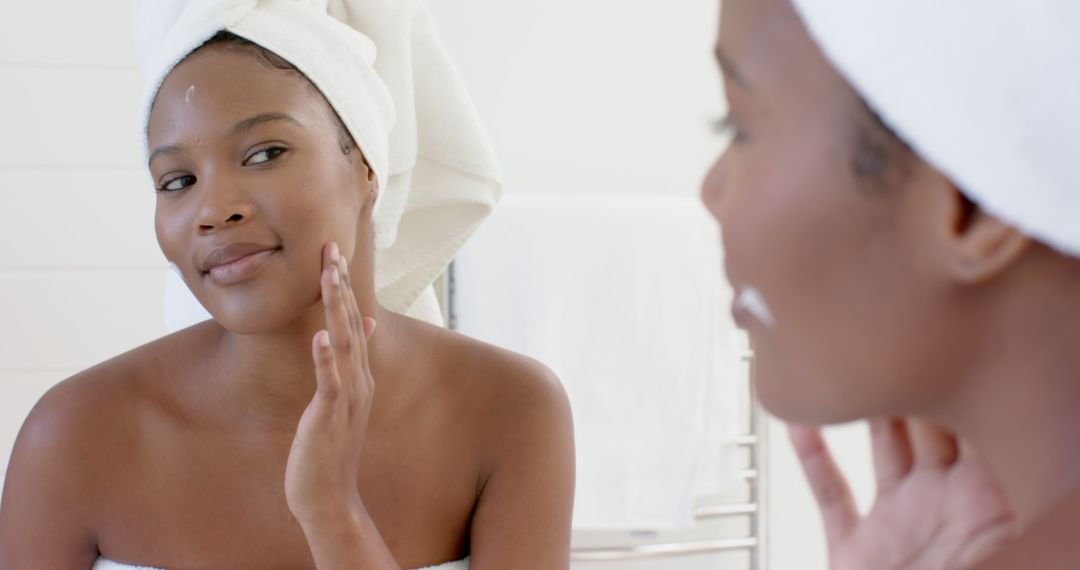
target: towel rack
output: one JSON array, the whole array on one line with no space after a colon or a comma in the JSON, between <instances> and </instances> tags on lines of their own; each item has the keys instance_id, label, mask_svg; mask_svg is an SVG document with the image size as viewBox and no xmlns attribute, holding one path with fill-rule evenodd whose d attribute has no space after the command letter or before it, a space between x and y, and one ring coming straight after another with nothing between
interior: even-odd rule
<instances>
[{"instance_id":1,"label":"towel rack","mask_svg":"<svg viewBox=\"0 0 1080 570\"><path fill-rule=\"evenodd\" d=\"M743 503L708 505L698 507L695 513L696 520L735 517L750 517L750 531L749 536L677 542L651 543L605 548L577 548L572 551L571 558L576 561L622 561L706 554L735 551L745 551L750 554L750 570L764 570L768 569L766 542L768 531L768 495L766 485L767 459L767 423L764 413L753 396L751 380L751 394L749 426L750 432L736 439L736 444L750 451L749 466L741 472L749 487L749 502ZM749 349L743 357L753 375L753 354Z\"/></svg>"},{"instance_id":2,"label":"towel rack","mask_svg":"<svg viewBox=\"0 0 1080 570\"><path fill-rule=\"evenodd\" d=\"M734 444L749 451L749 463L740 474L749 487L749 501L741 503L698 506L694 514L697 521L722 518L749 517L750 533L746 536L675 542L662 542L613 547L578 547L571 550L571 559L575 561L627 561L739 551L749 552L751 570L767 570L768 503L767 480L768 456L767 450L768 432L767 419L754 394L754 358L752 349L748 349L741 357L747 363L750 374L749 432L736 438ZM440 299L444 299L444 315L448 328L457 329L457 315L454 302L455 294L454 263L452 263L436 285L436 291Z\"/></svg>"}]
</instances>

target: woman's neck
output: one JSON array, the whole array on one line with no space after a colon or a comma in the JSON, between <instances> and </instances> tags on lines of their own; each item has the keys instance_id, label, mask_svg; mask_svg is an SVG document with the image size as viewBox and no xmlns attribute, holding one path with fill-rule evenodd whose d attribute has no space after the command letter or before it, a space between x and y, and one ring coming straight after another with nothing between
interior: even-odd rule
<instances>
[{"instance_id":1,"label":"woman's neck","mask_svg":"<svg viewBox=\"0 0 1080 570\"><path fill-rule=\"evenodd\" d=\"M994 327L971 360L977 363L966 375L968 379L946 404L949 409L931 415L969 441L985 458L999 479L1016 513L1021 529L1027 526L1061 500L1080 489L1080 326L1080 309L1071 299L1065 303L1017 303L1010 314L996 320L1009 325Z\"/></svg>"},{"instance_id":2,"label":"woman's neck","mask_svg":"<svg viewBox=\"0 0 1080 570\"><path fill-rule=\"evenodd\" d=\"M216 409L227 422L244 422L252 428L284 432L291 437L302 414L314 395L316 382L312 351L313 334L325 327L324 307L319 301L301 318L282 329L264 333L241 335L219 328L212 355L210 388L205 395L215 399L202 409ZM373 374L381 383L392 382L399 362L400 329L404 317L380 307L372 294L370 301L361 303L363 314L374 317L378 327L368 344L369 365ZM358 291L357 300L364 299ZM387 389L380 394L390 394Z\"/></svg>"}]
</instances>

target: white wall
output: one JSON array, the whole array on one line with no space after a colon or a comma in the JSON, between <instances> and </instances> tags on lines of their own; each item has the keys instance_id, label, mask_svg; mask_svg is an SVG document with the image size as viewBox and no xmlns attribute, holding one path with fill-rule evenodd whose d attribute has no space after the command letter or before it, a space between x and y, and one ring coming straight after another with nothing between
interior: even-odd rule
<instances>
[{"instance_id":1,"label":"white wall","mask_svg":"<svg viewBox=\"0 0 1080 570\"><path fill-rule=\"evenodd\" d=\"M157 248L152 229L153 193L142 169L137 123L138 84L129 39L129 3L62 0L55 2L23 2L0 18L0 153L0 349L0 469L5 470L16 431L35 400L58 380L162 334L161 301L165 262Z\"/></svg>"},{"instance_id":2,"label":"white wall","mask_svg":"<svg viewBox=\"0 0 1080 570\"><path fill-rule=\"evenodd\" d=\"M717 0L644 1L606 0L428 0L444 41L470 88L505 170L507 192L571 193L592 192L695 194L706 168L723 143L710 130L710 124L725 108L711 53L716 24Z\"/></svg>"}]
</instances>

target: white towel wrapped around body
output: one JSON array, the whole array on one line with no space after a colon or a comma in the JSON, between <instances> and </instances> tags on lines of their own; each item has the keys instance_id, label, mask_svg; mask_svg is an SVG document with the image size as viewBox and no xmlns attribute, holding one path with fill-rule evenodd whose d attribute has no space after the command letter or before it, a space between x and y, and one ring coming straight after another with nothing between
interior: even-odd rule
<instances>
[{"instance_id":1,"label":"white towel wrapped around body","mask_svg":"<svg viewBox=\"0 0 1080 570\"><path fill-rule=\"evenodd\" d=\"M794 5L824 53L886 123L921 156L950 177L970 199L1028 235L1072 256L1080 256L1080 138L1080 2L1061 0L794 0Z\"/></svg>"},{"instance_id":2,"label":"white towel wrapped around body","mask_svg":"<svg viewBox=\"0 0 1080 570\"><path fill-rule=\"evenodd\" d=\"M103 558L99 558L91 570L165 570L159 568L129 565L116 562ZM417 570L468 570L469 566L468 558L460 561L450 562L439 565L427 567Z\"/></svg>"},{"instance_id":3,"label":"white towel wrapped around body","mask_svg":"<svg viewBox=\"0 0 1080 570\"><path fill-rule=\"evenodd\" d=\"M463 84L438 39L426 6L415 0L135 0L135 50L145 82L143 102L144 126L161 84L175 66L217 32L226 30L272 51L299 69L325 96L359 146L380 187L374 213L376 257L376 292L382 305L395 312L407 312L439 276L460 247L492 209L501 192L500 174L491 148Z\"/></svg>"}]
</instances>

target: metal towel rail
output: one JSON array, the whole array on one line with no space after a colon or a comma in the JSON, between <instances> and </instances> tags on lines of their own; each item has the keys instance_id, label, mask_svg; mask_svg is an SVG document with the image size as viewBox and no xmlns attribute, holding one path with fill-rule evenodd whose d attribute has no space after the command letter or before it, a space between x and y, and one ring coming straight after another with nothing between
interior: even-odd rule
<instances>
[{"instance_id":1,"label":"metal towel rail","mask_svg":"<svg viewBox=\"0 0 1080 570\"><path fill-rule=\"evenodd\" d=\"M751 380L750 422L750 432L738 438L736 444L750 450L750 465L741 473L749 486L750 501L746 503L709 505L699 507L695 514L698 520L726 517L750 517L750 536L676 542L650 543L608 548L577 548L572 551L571 558L577 561L622 561L694 555L733 551L747 551L750 555L750 570L767 570L767 551L765 547L768 527L768 498L765 475L767 468L767 420L753 396ZM751 350L743 358L748 362L752 381L753 371L753 355Z\"/></svg>"},{"instance_id":2,"label":"metal towel rail","mask_svg":"<svg viewBox=\"0 0 1080 570\"><path fill-rule=\"evenodd\" d=\"M750 570L767 570L768 494L766 486L768 426L766 418L753 394L753 378L754 362L752 349L742 356L750 372L749 432L735 439L736 445L749 450L749 465L740 473L749 486L749 502L701 506L694 512L697 520L733 517L750 517L750 534L744 537L724 538L676 542L649 543L615 547L591 547L573 548L570 559L577 561L625 561L737 551L745 551L750 554ZM440 297L446 300L444 314L449 328L456 329L454 267L452 263L438 286Z\"/></svg>"}]
</instances>

